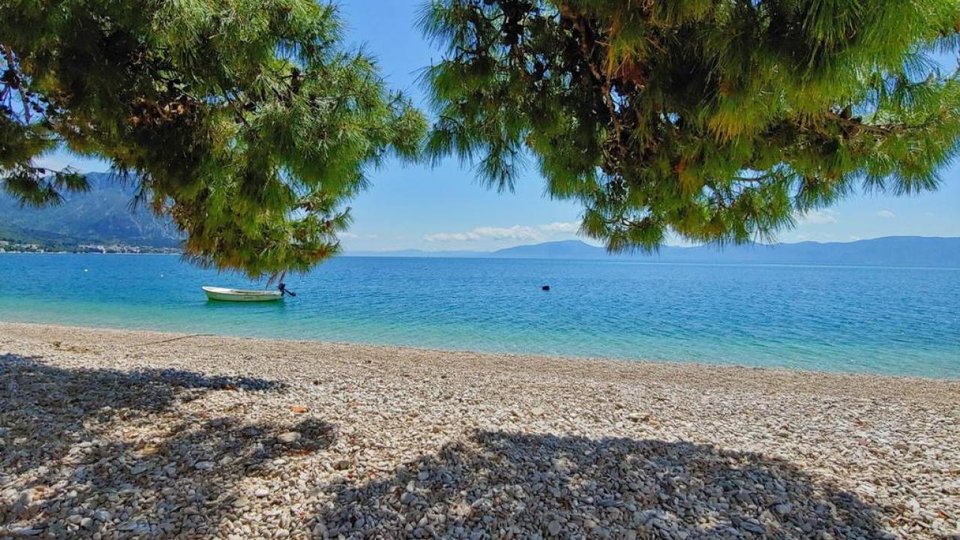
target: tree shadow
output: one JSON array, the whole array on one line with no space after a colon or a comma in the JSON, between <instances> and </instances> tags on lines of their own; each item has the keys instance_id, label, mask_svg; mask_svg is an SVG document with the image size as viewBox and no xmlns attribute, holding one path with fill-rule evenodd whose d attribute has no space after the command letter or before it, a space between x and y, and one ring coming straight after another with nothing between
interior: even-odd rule
<instances>
[{"instance_id":1,"label":"tree shadow","mask_svg":"<svg viewBox=\"0 0 960 540\"><path fill-rule=\"evenodd\" d=\"M0 401L0 424L8 433L7 438L23 439L17 448L22 453L41 452L46 458L55 459L90 423L107 424L116 420L128 421L144 415L166 411L176 404L194 400L211 391L280 392L287 387L281 382L245 377L209 376L193 372L169 369L147 369L124 371L110 369L62 368L43 363L41 358L6 354L0 356ZM20 471L18 463L7 463L8 471Z\"/></svg>"},{"instance_id":2,"label":"tree shadow","mask_svg":"<svg viewBox=\"0 0 960 540\"><path fill-rule=\"evenodd\" d=\"M525 538L529 537L648 538L806 538L828 533L836 537L884 537L883 511L794 464L777 458L688 443L618 438L595 439L483 430L399 468L388 476L359 484L349 474L320 488L320 499L329 501L303 520L316 536L377 537ZM0 364L0 444L0 537L5 526L57 537L119 534L123 537L218 536L248 508L246 480L275 474L282 463L330 447L336 430L321 418L294 415L290 422L245 421L237 399L252 391L260 403L270 394L285 392L283 383L253 378L213 377L187 371L153 370L130 372L107 369L78 369L52 366L41 359L2 354ZM300 434L296 440L280 440L288 431ZM218 412L205 409L210 403L220 405Z\"/></svg>"},{"instance_id":3,"label":"tree shadow","mask_svg":"<svg viewBox=\"0 0 960 540\"><path fill-rule=\"evenodd\" d=\"M109 369L65 368L44 363L42 358L0 355L0 485L0 537L5 527L57 536L92 535L98 531L143 536L165 536L188 530L197 535L216 534L221 523L243 509L237 487L244 479L262 474L276 458L292 459L330 446L334 437L334 427L318 418L299 416L292 423L262 422L247 423L235 414L183 410L191 401L204 397L235 404L242 393L282 393L287 389L283 383L258 378L211 376L180 370L141 370L130 372ZM296 431L300 437L295 441L280 441L280 434ZM76 514L74 522L62 517Z\"/></svg>"},{"instance_id":4,"label":"tree shadow","mask_svg":"<svg viewBox=\"0 0 960 540\"><path fill-rule=\"evenodd\" d=\"M624 438L593 439L483 431L465 441L448 444L436 454L404 465L393 476L357 487L345 483L327 486L336 501L319 512L316 529L327 536L354 538L379 537L521 538L554 536L566 538L807 538L829 533L836 537L873 538L889 536L881 522L881 511L825 480L813 477L790 462L753 453L732 452L705 445Z\"/></svg>"}]
</instances>

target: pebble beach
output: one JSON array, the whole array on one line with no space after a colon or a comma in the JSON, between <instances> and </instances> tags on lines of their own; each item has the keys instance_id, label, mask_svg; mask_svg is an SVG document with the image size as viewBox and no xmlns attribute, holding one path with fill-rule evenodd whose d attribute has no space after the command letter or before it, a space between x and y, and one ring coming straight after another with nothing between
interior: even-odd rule
<instances>
[{"instance_id":1,"label":"pebble beach","mask_svg":"<svg viewBox=\"0 0 960 540\"><path fill-rule=\"evenodd\" d=\"M680 364L484 354L302 341L285 341L0 323L0 537L84 538L959 538L960 526L960 381Z\"/></svg>"}]
</instances>

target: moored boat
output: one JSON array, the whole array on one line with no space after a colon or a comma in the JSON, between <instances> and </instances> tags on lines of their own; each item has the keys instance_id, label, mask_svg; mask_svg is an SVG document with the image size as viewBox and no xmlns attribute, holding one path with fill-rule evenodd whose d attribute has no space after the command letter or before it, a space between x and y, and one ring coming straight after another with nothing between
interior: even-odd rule
<instances>
[{"instance_id":1,"label":"moored boat","mask_svg":"<svg viewBox=\"0 0 960 540\"><path fill-rule=\"evenodd\" d=\"M250 290L234 289L210 286L203 286L202 288L209 300L237 302L255 302L276 301L283 298L283 292L279 290Z\"/></svg>"}]
</instances>

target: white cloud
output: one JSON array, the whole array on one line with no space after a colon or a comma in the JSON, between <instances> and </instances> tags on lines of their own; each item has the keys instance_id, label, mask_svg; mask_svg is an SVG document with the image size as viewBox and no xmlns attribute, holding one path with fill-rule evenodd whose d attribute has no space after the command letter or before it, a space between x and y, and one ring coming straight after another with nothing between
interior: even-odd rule
<instances>
[{"instance_id":1,"label":"white cloud","mask_svg":"<svg viewBox=\"0 0 960 540\"><path fill-rule=\"evenodd\" d=\"M60 150L41 157L37 160L36 165L48 169L61 170L69 167L83 173L96 172L108 172L110 169L110 162L96 158L83 157L68 151Z\"/></svg>"},{"instance_id":2,"label":"white cloud","mask_svg":"<svg viewBox=\"0 0 960 540\"><path fill-rule=\"evenodd\" d=\"M692 247L704 245L702 242L693 241L683 237L676 233L671 231L672 232L668 232L664 240L664 245L672 247Z\"/></svg>"},{"instance_id":3,"label":"white cloud","mask_svg":"<svg viewBox=\"0 0 960 540\"><path fill-rule=\"evenodd\" d=\"M577 233L580 228L580 222L556 222L542 225L541 224L538 228L543 231L553 233Z\"/></svg>"},{"instance_id":4,"label":"white cloud","mask_svg":"<svg viewBox=\"0 0 960 540\"><path fill-rule=\"evenodd\" d=\"M351 239L358 238L358 235L354 233L348 232L339 232L338 235L341 238Z\"/></svg>"},{"instance_id":5,"label":"white cloud","mask_svg":"<svg viewBox=\"0 0 960 540\"><path fill-rule=\"evenodd\" d=\"M569 222L555 222L533 226L516 225L509 227L496 227L488 226L475 228L469 231L461 232L447 232L428 234L423 237L426 242L464 242L487 241L501 241L505 240L527 242L542 242L554 237L579 233L580 227L580 221L573 221Z\"/></svg>"},{"instance_id":6,"label":"white cloud","mask_svg":"<svg viewBox=\"0 0 960 540\"><path fill-rule=\"evenodd\" d=\"M896 214L892 211L888 209L883 209L877 212L877 216L884 219L892 219L896 217Z\"/></svg>"},{"instance_id":7,"label":"white cloud","mask_svg":"<svg viewBox=\"0 0 960 540\"><path fill-rule=\"evenodd\" d=\"M431 242L436 242L494 240L505 240L538 241L544 239L544 235L538 230L532 227L516 225L508 228L488 227L479 227L467 232L453 233L438 233L425 235L424 240Z\"/></svg>"},{"instance_id":8,"label":"white cloud","mask_svg":"<svg viewBox=\"0 0 960 540\"><path fill-rule=\"evenodd\" d=\"M808 212L800 218L799 223L802 225L817 225L837 223L838 220L835 213L831 210L813 210Z\"/></svg>"}]
</instances>

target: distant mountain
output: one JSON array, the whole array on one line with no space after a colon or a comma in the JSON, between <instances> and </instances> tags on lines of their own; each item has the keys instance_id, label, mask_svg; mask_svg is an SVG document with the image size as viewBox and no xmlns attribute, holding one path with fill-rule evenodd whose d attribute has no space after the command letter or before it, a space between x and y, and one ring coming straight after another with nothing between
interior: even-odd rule
<instances>
[{"instance_id":1,"label":"distant mountain","mask_svg":"<svg viewBox=\"0 0 960 540\"><path fill-rule=\"evenodd\" d=\"M117 180L107 173L91 173L86 176L91 185L91 192L65 194L65 202L61 206L42 208L21 208L16 200L8 195L0 193L0 238L23 243L36 243L54 247L70 247L82 244L118 244L151 247L177 247L180 242L179 234L168 219L157 218L146 208L131 210L130 206L133 196L132 188L118 185Z\"/></svg>"},{"instance_id":2,"label":"distant mountain","mask_svg":"<svg viewBox=\"0 0 960 540\"><path fill-rule=\"evenodd\" d=\"M408 249L406 250L380 251L348 251L343 255L353 257L386 257L409 258L431 258L435 257L450 258L486 258L492 256L491 252L462 250L460 251L430 251L414 249Z\"/></svg>"},{"instance_id":3,"label":"distant mountain","mask_svg":"<svg viewBox=\"0 0 960 540\"><path fill-rule=\"evenodd\" d=\"M491 254L496 257L509 258L551 258L584 259L607 258L611 257L604 248L593 246L578 240L568 240L512 247L498 250Z\"/></svg>"},{"instance_id":4,"label":"distant mountain","mask_svg":"<svg viewBox=\"0 0 960 540\"><path fill-rule=\"evenodd\" d=\"M806 242L791 244L750 244L735 246L664 247L654 254L636 253L610 255L604 248L593 246L577 240L553 242L513 247L490 252L409 252L368 253L367 255L392 256L412 256L502 258L583 259L629 260L643 262L733 264L786 264L913 267L941 267L960 268L960 238L916 237L887 237L846 243L826 243Z\"/></svg>"},{"instance_id":5,"label":"distant mountain","mask_svg":"<svg viewBox=\"0 0 960 540\"><path fill-rule=\"evenodd\" d=\"M604 249L575 240L519 246L491 252L465 251L432 252L416 250L389 252L347 252L349 256L517 258L630 260L648 262L792 264L891 266L960 267L960 238L912 237L887 237L846 243L751 244L736 246L664 247L654 254L639 253L610 255ZM53 248L69 248L84 244L112 244L156 248L174 248L180 245L180 236L169 219L158 218L145 208L131 210L132 188L122 186L108 173L93 173L88 175L92 190L87 193L67 194L64 205L48 208L20 208L15 199L0 192L0 239L21 243L34 243Z\"/></svg>"},{"instance_id":6,"label":"distant mountain","mask_svg":"<svg viewBox=\"0 0 960 540\"><path fill-rule=\"evenodd\" d=\"M960 238L914 237L887 237L844 243L828 243L806 242L791 244L752 244L723 246L664 247L654 254L638 253L611 255L604 248L592 246L579 241L554 242L529 246L520 246L497 251L491 254L497 257L524 258L575 258L598 259L616 258L657 262L722 263L795 264L960 267Z\"/></svg>"}]
</instances>

